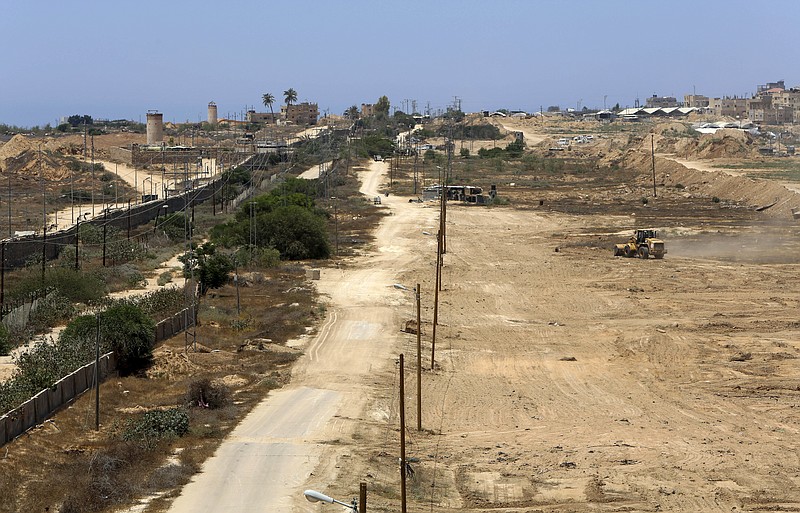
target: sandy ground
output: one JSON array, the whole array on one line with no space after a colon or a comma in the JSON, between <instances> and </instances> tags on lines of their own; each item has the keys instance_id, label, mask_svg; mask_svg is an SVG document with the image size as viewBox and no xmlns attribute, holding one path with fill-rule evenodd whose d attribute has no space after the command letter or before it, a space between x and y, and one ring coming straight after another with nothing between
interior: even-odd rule
<instances>
[{"instance_id":1,"label":"sandy ground","mask_svg":"<svg viewBox=\"0 0 800 513\"><path fill-rule=\"evenodd\" d=\"M332 164L332 160L321 164L313 166L302 172L298 177L304 179L318 179L320 175L321 170L329 170Z\"/></svg>"},{"instance_id":2,"label":"sandy ground","mask_svg":"<svg viewBox=\"0 0 800 513\"><path fill-rule=\"evenodd\" d=\"M523 134L525 143L529 146L533 146L542 142L548 138L548 136L537 132L535 128L531 126L531 121L523 121L510 118L497 118L495 122L505 129L511 131L521 131Z\"/></svg>"},{"instance_id":3,"label":"sandy ground","mask_svg":"<svg viewBox=\"0 0 800 513\"><path fill-rule=\"evenodd\" d=\"M301 490L312 488L346 500L356 494L358 480L381 492L370 499L370 511L398 511L398 404L396 355L405 352L408 449L417 477L409 483L410 511L582 512L597 511L789 511L800 505L800 462L794 450L800 416L796 410L800 377L794 363L800 354L795 311L800 303L800 289L795 279L800 259L788 250L782 263L764 265L756 258L733 263L717 257L714 245L676 244L664 261L612 258L610 250L574 243L580 237L591 238L592 227L609 220L600 215L580 216L502 208L450 207L435 372L430 371L433 262L436 208L391 195L383 204L393 212L378 229L374 252L323 273L318 289L329 298L328 316L294 371L292 385L270 396L245 420L176 501L172 511L319 511L321 506L304 501ZM416 431L414 336L398 333L402 321L413 318L413 294L392 285L422 283L424 321L422 432ZM379 186L379 163L371 163L363 192L373 194Z\"/></svg>"}]
</instances>

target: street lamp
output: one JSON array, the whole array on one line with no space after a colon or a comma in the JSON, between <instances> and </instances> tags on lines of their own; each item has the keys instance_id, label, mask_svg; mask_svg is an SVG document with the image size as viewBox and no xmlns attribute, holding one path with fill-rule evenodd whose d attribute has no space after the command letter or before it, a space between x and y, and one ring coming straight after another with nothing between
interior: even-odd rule
<instances>
[{"instance_id":1,"label":"street lamp","mask_svg":"<svg viewBox=\"0 0 800 513\"><path fill-rule=\"evenodd\" d=\"M357 499L353 498L352 504L348 504L335 499L331 497L314 490L304 490L304 495L309 502L319 502L334 503L350 508L354 513L358 513L357 503L358 504Z\"/></svg>"}]
</instances>

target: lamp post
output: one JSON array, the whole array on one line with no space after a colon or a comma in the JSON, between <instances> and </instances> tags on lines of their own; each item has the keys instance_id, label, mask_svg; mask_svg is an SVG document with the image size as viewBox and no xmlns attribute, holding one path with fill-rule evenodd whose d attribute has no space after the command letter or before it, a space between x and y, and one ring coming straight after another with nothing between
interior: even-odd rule
<instances>
[{"instance_id":1,"label":"lamp post","mask_svg":"<svg viewBox=\"0 0 800 513\"><path fill-rule=\"evenodd\" d=\"M305 490L304 495L309 502L318 502L333 503L341 505L350 508L354 513L358 513L358 509L357 505L358 503L357 499L353 499L351 504L346 503L335 499L320 492L313 490Z\"/></svg>"}]
</instances>

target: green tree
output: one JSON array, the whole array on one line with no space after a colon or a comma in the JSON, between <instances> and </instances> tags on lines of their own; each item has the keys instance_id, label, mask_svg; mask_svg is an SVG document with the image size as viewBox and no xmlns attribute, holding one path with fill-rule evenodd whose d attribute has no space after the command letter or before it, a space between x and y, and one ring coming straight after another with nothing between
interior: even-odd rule
<instances>
[{"instance_id":1,"label":"green tree","mask_svg":"<svg viewBox=\"0 0 800 513\"><path fill-rule=\"evenodd\" d=\"M393 116L396 123L401 127L405 129L409 129L413 128L416 124L414 117L401 111L397 111Z\"/></svg>"},{"instance_id":2,"label":"green tree","mask_svg":"<svg viewBox=\"0 0 800 513\"><path fill-rule=\"evenodd\" d=\"M183 275L188 278L193 274L200 286L200 294L205 295L210 288L217 288L227 283L229 274L235 269L230 257L221 253L217 253L215 244L207 242L179 257L179 260L184 264Z\"/></svg>"},{"instance_id":3,"label":"green tree","mask_svg":"<svg viewBox=\"0 0 800 513\"><path fill-rule=\"evenodd\" d=\"M388 97L384 95L380 97L375 105L375 113L382 113L388 115L391 106Z\"/></svg>"},{"instance_id":4,"label":"green tree","mask_svg":"<svg viewBox=\"0 0 800 513\"><path fill-rule=\"evenodd\" d=\"M67 118L67 123L74 127L81 125L93 125L93 118L88 115L72 115Z\"/></svg>"},{"instance_id":5,"label":"green tree","mask_svg":"<svg viewBox=\"0 0 800 513\"><path fill-rule=\"evenodd\" d=\"M305 208L295 205L278 207L269 213L257 217L259 240L259 245L273 247L279 251L282 259L289 260L314 259L321 259L328 258L330 254L330 248L327 236L327 229L325 219Z\"/></svg>"},{"instance_id":6,"label":"green tree","mask_svg":"<svg viewBox=\"0 0 800 513\"><path fill-rule=\"evenodd\" d=\"M155 341L155 322L139 307L130 304L122 303L108 308L100 314L100 343L102 351L114 350L117 360L117 366L121 373L128 374L138 371L148 365L152 359L152 351ZM60 336L58 345L63 348L73 347L77 349L84 346L93 347L97 336L97 318L91 314L78 317L68 324Z\"/></svg>"},{"instance_id":7,"label":"green tree","mask_svg":"<svg viewBox=\"0 0 800 513\"><path fill-rule=\"evenodd\" d=\"M272 106L275 100L274 96L272 94L268 93L264 93L262 96L262 101L265 107L269 107L272 117L273 123L274 121L274 113L273 108Z\"/></svg>"},{"instance_id":8,"label":"green tree","mask_svg":"<svg viewBox=\"0 0 800 513\"><path fill-rule=\"evenodd\" d=\"M345 112L345 116L351 120L355 120L359 118L359 110L357 106L355 105L350 106Z\"/></svg>"}]
</instances>

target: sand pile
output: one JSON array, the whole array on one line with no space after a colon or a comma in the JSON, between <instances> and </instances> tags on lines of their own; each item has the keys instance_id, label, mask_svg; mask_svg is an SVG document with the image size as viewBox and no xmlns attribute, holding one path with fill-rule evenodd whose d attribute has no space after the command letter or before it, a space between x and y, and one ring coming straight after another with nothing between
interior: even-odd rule
<instances>
[{"instance_id":1,"label":"sand pile","mask_svg":"<svg viewBox=\"0 0 800 513\"><path fill-rule=\"evenodd\" d=\"M703 134L699 138L682 140L675 148L677 154L682 157L693 159L708 159L732 157L746 157L752 155L755 149L752 136L748 132L732 129L722 129L713 134Z\"/></svg>"},{"instance_id":2,"label":"sand pile","mask_svg":"<svg viewBox=\"0 0 800 513\"><path fill-rule=\"evenodd\" d=\"M18 134L0 148L0 173L5 174L9 173L26 176L38 176L41 172L49 180L61 180L69 176L69 170L61 161L47 143L53 140L41 141L41 152L40 148L40 140L32 139Z\"/></svg>"}]
</instances>

